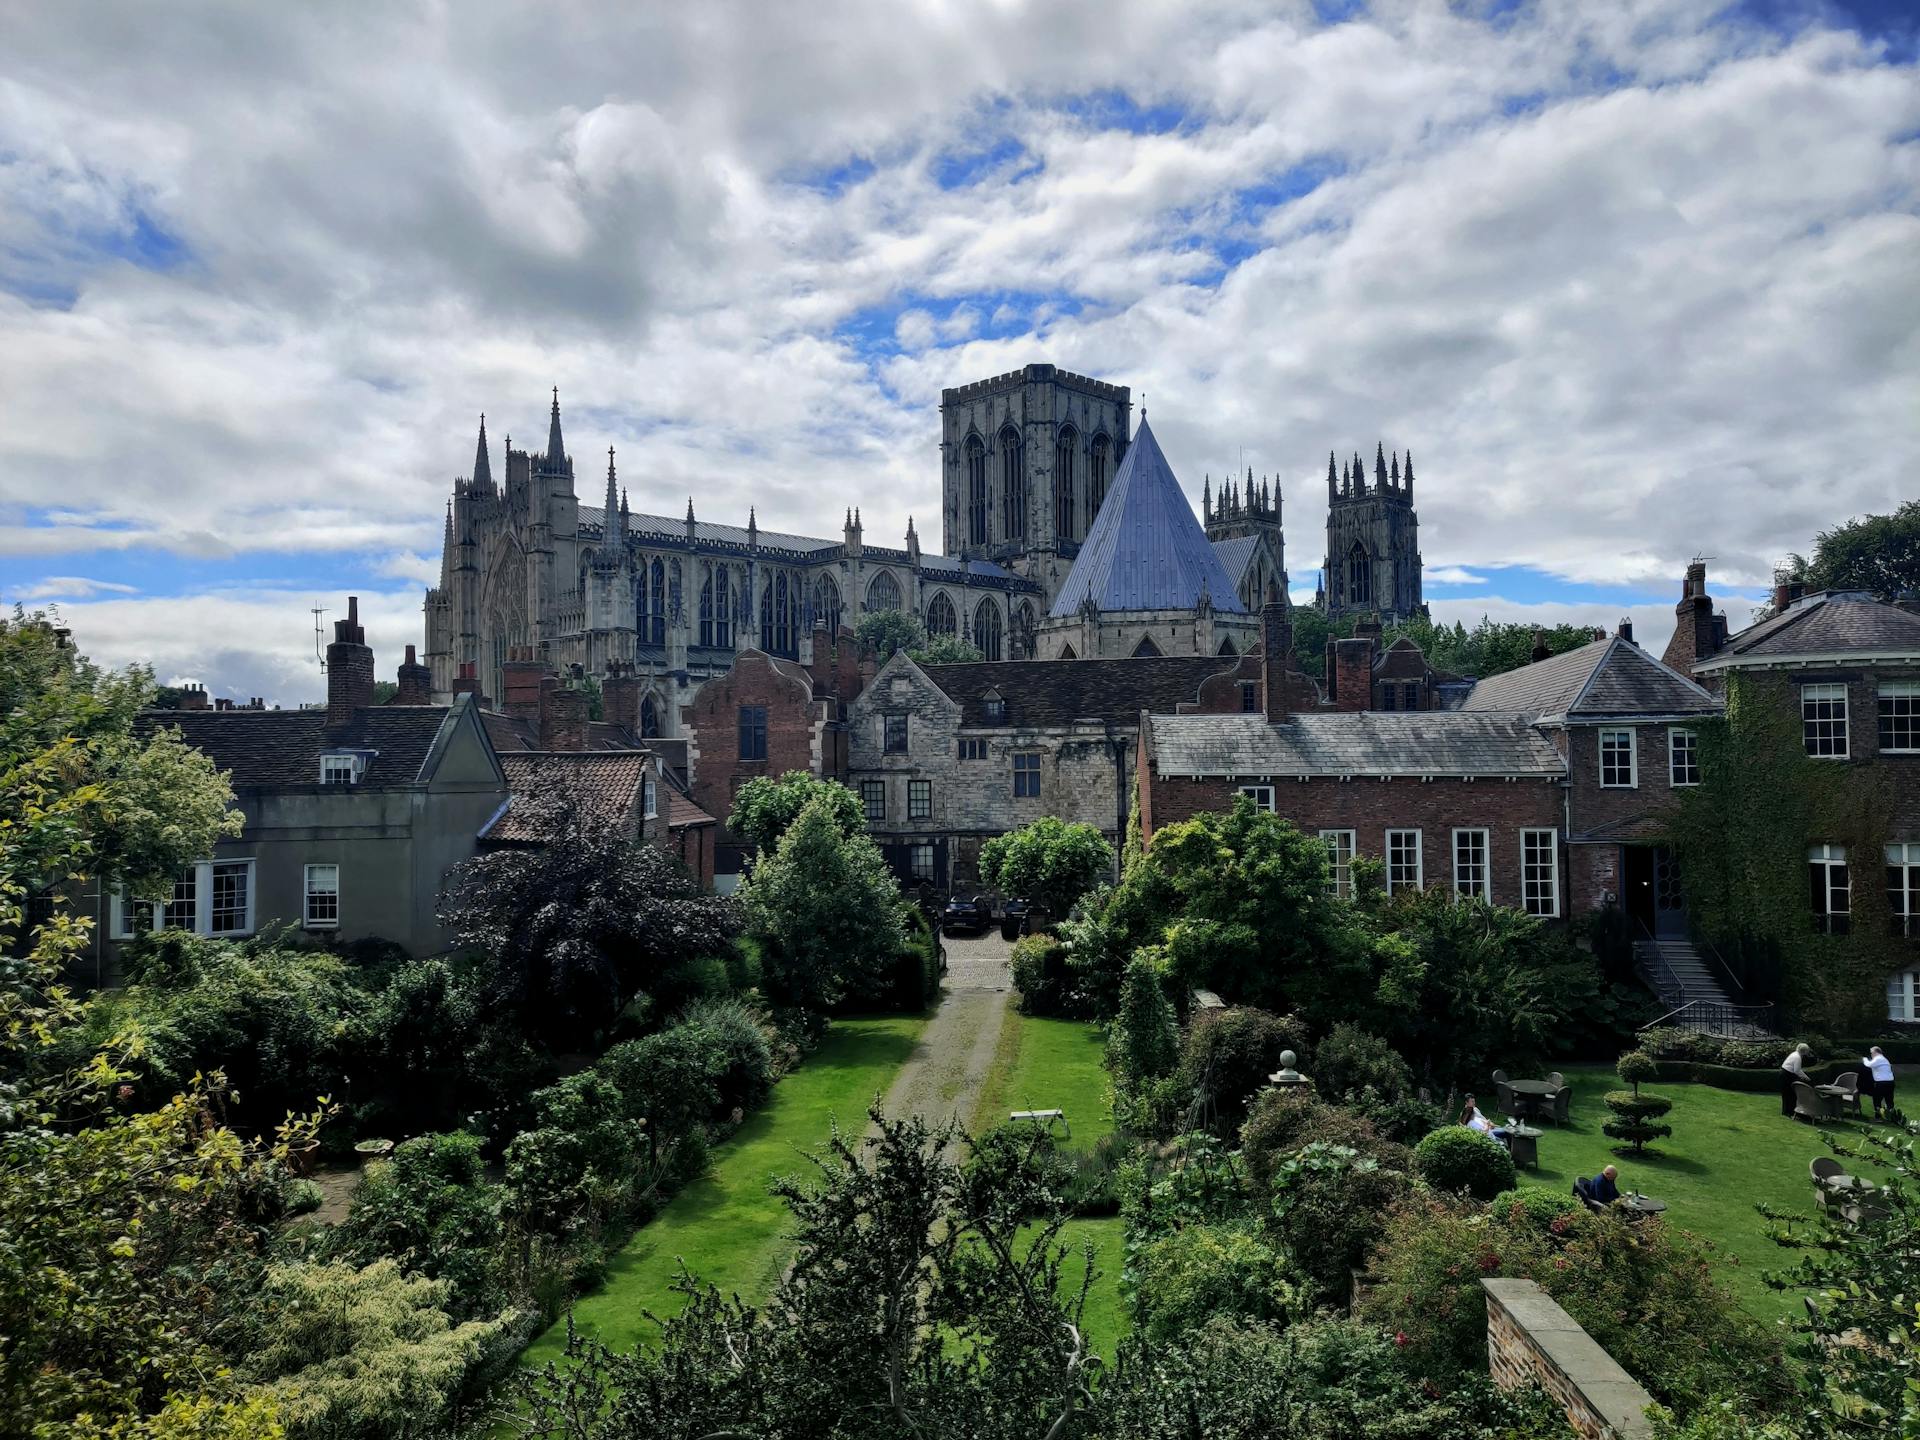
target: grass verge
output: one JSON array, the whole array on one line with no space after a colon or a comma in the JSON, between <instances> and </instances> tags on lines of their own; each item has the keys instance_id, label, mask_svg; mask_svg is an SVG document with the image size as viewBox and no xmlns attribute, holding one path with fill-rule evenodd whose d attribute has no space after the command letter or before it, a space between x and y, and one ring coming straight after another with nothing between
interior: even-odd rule
<instances>
[{"instance_id":1,"label":"grass verge","mask_svg":"<svg viewBox=\"0 0 1920 1440\"><path fill-rule=\"evenodd\" d=\"M682 1190L651 1223L640 1229L611 1261L603 1285L574 1303L576 1326L618 1351L655 1338L657 1328L643 1312L668 1317L681 1310L685 1298L669 1289L682 1261L699 1278L752 1301L767 1296L788 1259L787 1207L767 1191L770 1179L804 1169L803 1153L821 1146L834 1123L854 1134L865 1132L865 1111L911 1054L925 1021L917 1015L835 1020L819 1048L775 1087L768 1102L716 1151L708 1173ZM566 1341L564 1319L539 1337L522 1356L525 1363L536 1366L562 1355Z\"/></svg>"}]
</instances>

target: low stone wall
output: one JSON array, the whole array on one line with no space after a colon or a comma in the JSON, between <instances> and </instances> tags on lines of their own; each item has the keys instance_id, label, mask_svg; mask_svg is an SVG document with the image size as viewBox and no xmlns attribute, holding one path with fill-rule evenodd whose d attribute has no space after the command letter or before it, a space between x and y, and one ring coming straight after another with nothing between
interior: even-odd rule
<instances>
[{"instance_id":1,"label":"low stone wall","mask_svg":"<svg viewBox=\"0 0 1920 1440\"><path fill-rule=\"evenodd\" d=\"M1488 1350L1491 1378L1502 1389L1538 1382L1564 1409L1572 1426L1586 1440L1644 1440L1652 1431L1643 1414L1653 1398L1534 1281L1521 1279L1483 1279L1488 1305Z\"/></svg>"}]
</instances>

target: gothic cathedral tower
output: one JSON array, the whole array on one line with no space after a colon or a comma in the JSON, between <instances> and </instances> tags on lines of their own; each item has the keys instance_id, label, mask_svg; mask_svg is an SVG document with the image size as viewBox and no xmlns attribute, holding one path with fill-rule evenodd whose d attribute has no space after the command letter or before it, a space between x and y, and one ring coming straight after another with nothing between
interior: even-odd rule
<instances>
[{"instance_id":1,"label":"gothic cathedral tower","mask_svg":"<svg viewBox=\"0 0 1920 1440\"><path fill-rule=\"evenodd\" d=\"M947 555L996 563L1041 585L1044 596L1038 611L1043 616L1064 581L1129 444L1130 402L1128 389L1067 372L1048 364L1031 364L1018 371L941 392L944 549Z\"/></svg>"},{"instance_id":2,"label":"gothic cathedral tower","mask_svg":"<svg viewBox=\"0 0 1920 1440\"><path fill-rule=\"evenodd\" d=\"M1397 451L1390 466L1382 445L1376 448L1375 476L1370 486L1359 454L1338 467L1330 453L1327 479L1329 506L1324 584L1328 614L1331 618L1373 612L1386 626L1428 613L1422 597L1422 563L1419 549L1410 450L1403 466Z\"/></svg>"}]
</instances>

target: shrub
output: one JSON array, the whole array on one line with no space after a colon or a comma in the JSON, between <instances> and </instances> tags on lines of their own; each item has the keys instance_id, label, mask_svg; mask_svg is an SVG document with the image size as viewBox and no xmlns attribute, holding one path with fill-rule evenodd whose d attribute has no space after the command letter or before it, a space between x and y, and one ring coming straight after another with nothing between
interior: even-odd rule
<instances>
[{"instance_id":1,"label":"shrub","mask_svg":"<svg viewBox=\"0 0 1920 1440\"><path fill-rule=\"evenodd\" d=\"M713 1079L718 1093L718 1110L723 1115L737 1109L750 1112L764 1102L772 1087L774 1076L772 1047L766 1030L749 1006L736 999L716 998L693 1002L682 1014L680 1024L701 1036L709 1054L716 1063Z\"/></svg>"},{"instance_id":2,"label":"shrub","mask_svg":"<svg viewBox=\"0 0 1920 1440\"><path fill-rule=\"evenodd\" d=\"M628 1116L620 1091L604 1074L590 1071L571 1076L533 1097L539 1125L514 1137L504 1155L506 1189L513 1211L528 1231L562 1236L584 1224L595 1224L625 1202L624 1184L632 1174L644 1138L643 1123Z\"/></svg>"},{"instance_id":3,"label":"shrub","mask_svg":"<svg viewBox=\"0 0 1920 1440\"><path fill-rule=\"evenodd\" d=\"M1378 1232L1382 1216L1404 1195L1408 1184L1405 1174L1380 1168L1378 1162L1350 1147L1313 1142L1290 1154L1274 1170L1269 1188L1273 1229L1297 1267L1316 1285L1321 1302L1341 1303L1347 1296L1351 1270L1361 1264Z\"/></svg>"},{"instance_id":4,"label":"shrub","mask_svg":"<svg viewBox=\"0 0 1920 1440\"><path fill-rule=\"evenodd\" d=\"M1638 1051L1631 1051L1621 1055L1616 1072L1634 1088L1629 1092L1608 1092L1603 1101L1613 1113L1613 1118L1603 1122L1602 1129L1609 1137L1628 1142L1634 1155L1642 1154L1647 1141L1671 1135L1671 1127L1658 1120L1671 1109L1671 1099L1653 1095L1641 1095L1639 1088L1641 1080L1656 1078L1658 1065L1649 1054Z\"/></svg>"},{"instance_id":5,"label":"shrub","mask_svg":"<svg viewBox=\"0 0 1920 1440\"><path fill-rule=\"evenodd\" d=\"M1199 1012L1190 1023L1183 1042L1178 1073L1179 1080L1192 1093L1215 1133L1230 1136L1240 1131L1254 1096L1267 1087L1269 1075L1279 1068L1281 1054L1290 1049L1304 1056L1305 1029L1297 1020L1251 1007Z\"/></svg>"},{"instance_id":6,"label":"shrub","mask_svg":"<svg viewBox=\"0 0 1920 1440\"><path fill-rule=\"evenodd\" d=\"M1174 1011L1165 994L1161 969L1151 949L1143 949L1129 963L1109 1052L1122 1087L1133 1088L1170 1074L1178 1059Z\"/></svg>"},{"instance_id":7,"label":"shrub","mask_svg":"<svg viewBox=\"0 0 1920 1440\"><path fill-rule=\"evenodd\" d=\"M610 1048L595 1066L617 1096L619 1112L645 1126L656 1146L709 1121L721 1101L716 1081L719 1057L704 1041L704 1036L690 1026L680 1025Z\"/></svg>"},{"instance_id":8,"label":"shrub","mask_svg":"<svg viewBox=\"0 0 1920 1440\"><path fill-rule=\"evenodd\" d=\"M364 1266L390 1258L408 1271L447 1282L446 1302L459 1317L481 1313L497 1304L501 1284L497 1259L503 1191L483 1179L481 1145L472 1134L455 1133L416 1137L398 1145L389 1159L371 1164L361 1185L354 1192L346 1219L319 1238L317 1249L323 1258Z\"/></svg>"},{"instance_id":9,"label":"shrub","mask_svg":"<svg viewBox=\"0 0 1920 1440\"><path fill-rule=\"evenodd\" d=\"M1193 1332L1217 1317L1283 1326L1304 1308L1304 1297L1282 1252L1248 1225L1191 1225L1129 1247L1127 1271L1134 1280L1132 1300L1136 1330L1151 1343L1168 1343Z\"/></svg>"},{"instance_id":10,"label":"shrub","mask_svg":"<svg viewBox=\"0 0 1920 1440\"><path fill-rule=\"evenodd\" d=\"M1073 1002L1073 973L1069 965L1067 945L1054 935L1042 932L1024 936L1014 945L1011 957L1011 982L1019 997L1019 1008L1023 1014L1035 1016L1066 1016L1077 1012Z\"/></svg>"},{"instance_id":11,"label":"shrub","mask_svg":"<svg viewBox=\"0 0 1920 1440\"><path fill-rule=\"evenodd\" d=\"M1414 1168L1420 1177L1439 1190L1469 1194L1484 1201L1517 1187L1517 1177L1513 1160L1505 1148L1493 1138L1464 1126L1446 1126L1427 1135L1413 1149Z\"/></svg>"},{"instance_id":12,"label":"shrub","mask_svg":"<svg viewBox=\"0 0 1920 1440\"><path fill-rule=\"evenodd\" d=\"M285 1213L290 1217L296 1217L312 1213L324 1203L324 1195L317 1184L307 1179L296 1179L289 1183L284 1197Z\"/></svg>"},{"instance_id":13,"label":"shrub","mask_svg":"<svg viewBox=\"0 0 1920 1440\"><path fill-rule=\"evenodd\" d=\"M1330 1099L1348 1099L1370 1089L1381 1101L1393 1102L1413 1093L1413 1074L1403 1058L1384 1040L1344 1021L1334 1025L1312 1053L1312 1077L1320 1094Z\"/></svg>"},{"instance_id":14,"label":"shrub","mask_svg":"<svg viewBox=\"0 0 1920 1440\"><path fill-rule=\"evenodd\" d=\"M1308 1144L1321 1143L1347 1147L1378 1162L1383 1169L1408 1171L1412 1158L1406 1147L1382 1136L1370 1120L1352 1110L1323 1103L1310 1094L1271 1089L1261 1093L1240 1133L1241 1155L1254 1184L1264 1195L1275 1171L1284 1158Z\"/></svg>"}]
</instances>

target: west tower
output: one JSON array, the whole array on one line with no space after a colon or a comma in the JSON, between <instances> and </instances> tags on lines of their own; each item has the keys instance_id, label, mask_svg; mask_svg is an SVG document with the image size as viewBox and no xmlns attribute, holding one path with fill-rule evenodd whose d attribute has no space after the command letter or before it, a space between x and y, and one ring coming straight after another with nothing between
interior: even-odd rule
<instances>
[{"instance_id":1,"label":"west tower","mask_svg":"<svg viewBox=\"0 0 1920 1440\"><path fill-rule=\"evenodd\" d=\"M1357 452L1344 464L1330 454L1327 477L1329 505L1323 587L1329 617L1374 613L1387 626L1428 612L1422 594L1422 569L1410 450L1403 463L1397 451L1390 463L1382 445L1377 445L1374 478L1369 482L1362 457Z\"/></svg>"}]
</instances>

